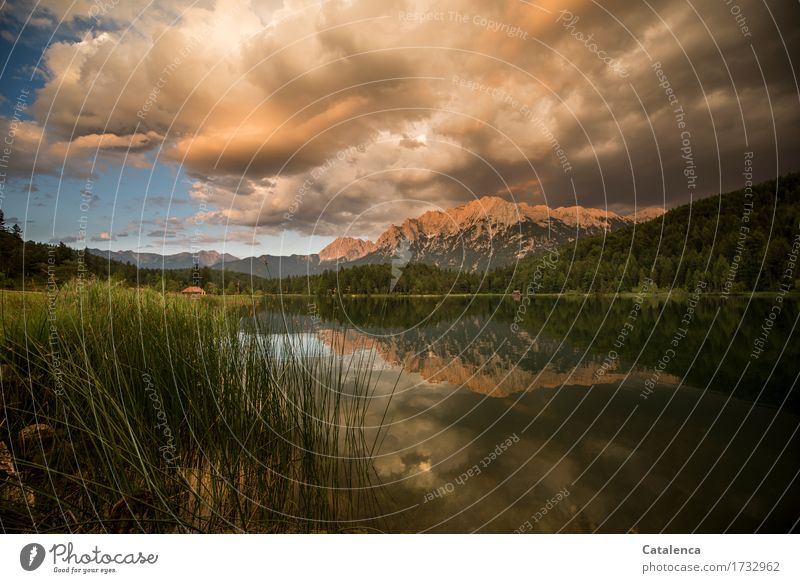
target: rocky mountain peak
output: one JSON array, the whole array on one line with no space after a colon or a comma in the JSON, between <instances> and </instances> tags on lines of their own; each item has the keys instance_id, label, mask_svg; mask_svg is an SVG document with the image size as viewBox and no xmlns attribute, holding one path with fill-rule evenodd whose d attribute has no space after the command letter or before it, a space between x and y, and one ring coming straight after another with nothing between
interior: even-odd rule
<instances>
[{"instance_id":1,"label":"rocky mountain peak","mask_svg":"<svg viewBox=\"0 0 800 583\"><path fill-rule=\"evenodd\" d=\"M650 207L646 208L637 209L634 213L627 214L624 218L632 222L641 223L660 217L666 213L666 209L659 207Z\"/></svg>"},{"instance_id":2,"label":"rocky mountain peak","mask_svg":"<svg viewBox=\"0 0 800 583\"><path fill-rule=\"evenodd\" d=\"M372 241L349 237L337 237L334 241L319 252L319 257L320 261L333 261L337 260L348 261L353 261L377 250L377 246Z\"/></svg>"}]
</instances>

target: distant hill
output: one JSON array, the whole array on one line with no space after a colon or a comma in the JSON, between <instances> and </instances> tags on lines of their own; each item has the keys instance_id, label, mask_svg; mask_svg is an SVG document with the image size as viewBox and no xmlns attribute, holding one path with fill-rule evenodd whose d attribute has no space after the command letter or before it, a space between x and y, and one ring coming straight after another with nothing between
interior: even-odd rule
<instances>
[{"instance_id":1,"label":"distant hill","mask_svg":"<svg viewBox=\"0 0 800 583\"><path fill-rule=\"evenodd\" d=\"M229 254L222 254L216 251L181 252L174 254L163 255L155 253L139 253L132 251L112 251L88 248L88 252L94 255L122 263L127 263L145 269L188 269L194 267L196 261L200 267L210 267L223 261L228 262L238 261L239 258Z\"/></svg>"},{"instance_id":2,"label":"distant hill","mask_svg":"<svg viewBox=\"0 0 800 583\"><path fill-rule=\"evenodd\" d=\"M228 260L213 265L212 269L229 272L255 276L265 278L283 278L287 277L321 273L326 267L320 263L319 254L280 256L266 254L256 257L252 257L244 259ZM335 262L328 262L328 268L335 266Z\"/></svg>"}]
</instances>

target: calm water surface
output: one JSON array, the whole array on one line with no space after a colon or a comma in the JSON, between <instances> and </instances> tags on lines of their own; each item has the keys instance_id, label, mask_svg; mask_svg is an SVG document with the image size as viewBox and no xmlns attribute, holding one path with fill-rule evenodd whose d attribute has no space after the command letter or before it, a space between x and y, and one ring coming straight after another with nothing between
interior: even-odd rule
<instances>
[{"instance_id":1,"label":"calm water surface","mask_svg":"<svg viewBox=\"0 0 800 583\"><path fill-rule=\"evenodd\" d=\"M247 315L243 321L269 327L274 335L313 349L323 358L341 358L346 374L370 374L375 387L366 418L366 438L376 442L374 491L379 510L365 509L353 528L400 532L692 532L785 532L797 529L800 507L797 375L800 371L796 301L788 300L767 333L763 326L774 301L703 298L695 306L686 300L586 299L537 299L529 304L498 298L458 299L274 299L261 311Z\"/></svg>"}]
</instances>

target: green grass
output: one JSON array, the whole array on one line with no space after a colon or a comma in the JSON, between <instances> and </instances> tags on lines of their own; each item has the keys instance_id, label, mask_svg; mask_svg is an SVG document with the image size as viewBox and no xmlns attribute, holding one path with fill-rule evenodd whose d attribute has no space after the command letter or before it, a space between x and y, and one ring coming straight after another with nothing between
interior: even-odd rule
<instances>
[{"instance_id":1,"label":"green grass","mask_svg":"<svg viewBox=\"0 0 800 583\"><path fill-rule=\"evenodd\" d=\"M80 286L72 282L54 294L0 293L2 384L0 438L13 457L13 469L0 473L0 527L6 532L286 532L337 531L348 527L356 513L367 514L374 501L369 494L371 443L366 443L361 430L371 383L369 373L349 374L341 360L304 348L277 347L281 336L241 334L240 321L256 308L241 301L230 304L215 298L188 298L97 283ZM23 429L37 423L49 426L26 439Z\"/></svg>"}]
</instances>

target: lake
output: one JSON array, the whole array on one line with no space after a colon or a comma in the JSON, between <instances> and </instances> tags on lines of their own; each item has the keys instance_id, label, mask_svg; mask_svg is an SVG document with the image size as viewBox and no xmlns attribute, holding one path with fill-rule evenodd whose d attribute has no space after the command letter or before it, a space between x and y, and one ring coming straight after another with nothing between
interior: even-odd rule
<instances>
[{"instance_id":1,"label":"lake","mask_svg":"<svg viewBox=\"0 0 800 583\"><path fill-rule=\"evenodd\" d=\"M776 311L773 298L611 298L583 296L571 298L478 297L464 298L270 298L260 310L247 309L241 320L246 333L263 330L284 339L284 350L313 346L321 358L341 359L345 376L368 375L374 391L366 408L364 438L373 445L374 481L358 487L374 496L376 504L354 509L353 529L398 532L786 532L797 528L794 517L800 515L800 440L797 435L800 407L796 386L800 365L800 345L797 341L798 302L787 297Z\"/></svg>"}]
</instances>

